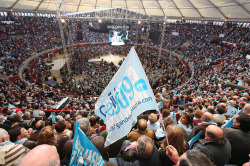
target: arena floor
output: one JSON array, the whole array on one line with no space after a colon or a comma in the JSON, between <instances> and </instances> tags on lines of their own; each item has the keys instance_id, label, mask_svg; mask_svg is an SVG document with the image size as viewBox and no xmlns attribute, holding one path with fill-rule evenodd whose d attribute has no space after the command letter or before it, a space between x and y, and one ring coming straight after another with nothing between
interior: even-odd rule
<instances>
[{"instance_id":1,"label":"arena floor","mask_svg":"<svg viewBox=\"0 0 250 166\"><path fill-rule=\"evenodd\" d=\"M51 72L53 76L55 76L57 78L57 82L61 83L62 81L60 73L60 69L66 62L67 59L68 61L68 58L66 58L66 61L63 53L62 55L57 54L52 60L54 60L49 64L53 64ZM99 63L96 61L101 61L103 59L105 61L110 62L108 63L112 62L115 63L113 64L119 67L119 61L124 60L122 59L127 57L126 56L118 55L114 55L110 54L112 55L105 55L93 58L88 60L90 64L91 63ZM76 81L77 83L83 75L79 75L74 77Z\"/></svg>"}]
</instances>

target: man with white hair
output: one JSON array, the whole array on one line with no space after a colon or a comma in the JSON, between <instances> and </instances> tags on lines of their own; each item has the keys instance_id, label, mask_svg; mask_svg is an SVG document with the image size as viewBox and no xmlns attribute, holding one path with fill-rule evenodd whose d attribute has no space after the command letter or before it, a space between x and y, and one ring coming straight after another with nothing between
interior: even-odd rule
<instances>
[{"instance_id":1,"label":"man with white hair","mask_svg":"<svg viewBox=\"0 0 250 166\"><path fill-rule=\"evenodd\" d=\"M15 144L13 143L9 140L10 138L7 131L1 128L0 129L0 161L0 165L10 166L14 165L14 164L22 155L26 154L26 148L21 144Z\"/></svg>"}]
</instances>

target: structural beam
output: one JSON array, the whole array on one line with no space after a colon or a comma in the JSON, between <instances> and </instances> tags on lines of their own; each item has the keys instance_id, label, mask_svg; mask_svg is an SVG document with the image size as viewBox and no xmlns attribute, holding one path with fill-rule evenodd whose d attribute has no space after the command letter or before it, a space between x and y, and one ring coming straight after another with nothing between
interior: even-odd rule
<instances>
[{"instance_id":1,"label":"structural beam","mask_svg":"<svg viewBox=\"0 0 250 166\"><path fill-rule=\"evenodd\" d=\"M79 11L80 3L81 5L81 0L79 0L79 5L78 3L77 11Z\"/></svg>"},{"instance_id":2,"label":"structural beam","mask_svg":"<svg viewBox=\"0 0 250 166\"><path fill-rule=\"evenodd\" d=\"M159 0L156 0L156 1L158 4L163 14L164 17L165 15L165 13L162 7L159 2Z\"/></svg>"},{"instance_id":3,"label":"structural beam","mask_svg":"<svg viewBox=\"0 0 250 166\"><path fill-rule=\"evenodd\" d=\"M199 11L193 4L190 0L187 0L192 6L200 16L202 20L203 17L201 13Z\"/></svg>"},{"instance_id":4,"label":"structural beam","mask_svg":"<svg viewBox=\"0 0 250 166\"><path fill-rule=\"evenodd\" d=\"M15 6L19 1L20 0L16 0L12 6L11 5L10 9L13 9Z\"/></svg>"},{"instance_id":5,"label":"structural beam","mask_svg":"<svg viewBox=\"0 0 250 166\"><path fill-rule=\"evenodd\" d=\"M145 13L145 16L147 14L144 6L142 0L140 0L140 1L142 5L142 7Z\"/></svg>"},{"instance_id":6,"label":"structural beam","mask_svg":"<svg viewBox=\"0 0 250 166\"><path fill-rule=\"evenodd\" d=\"M235 0L231 0L240 7L250 15L250 11L237 1Z\"/></svg>"},{"instance_id":7,"label":"structural beam","mask_svg":"<svg viewBox=\"0 0 250 166\"><path fill-rule=\"evenodd\" d=\"M37 11L40 6L44 1L45 0L41 0L38 5L34 10Z\"/></svg>"},{"instance_id":8,"label":"structural beam","mask_svg":"<svg viewBox=\"0 0 250 166\"><path fill-rule=\"evenodd\" d=\"M179 12L182 18L183 17L184 17L182 13L178 7L177 6L175 2L173 1L175 0L171 0L171 1Z\"/></svg>"},{"instance_id":9,"label":"structural beam","mask_svg":"<svg viewBox=\"0 0 250 166\"><path fill-rule=\"evenodd\" d=\"M210 1L212 0L207 0L220 14L221 14L226 20L227 18L223 12L212 2Z\"/></svg>"}]
</instances>

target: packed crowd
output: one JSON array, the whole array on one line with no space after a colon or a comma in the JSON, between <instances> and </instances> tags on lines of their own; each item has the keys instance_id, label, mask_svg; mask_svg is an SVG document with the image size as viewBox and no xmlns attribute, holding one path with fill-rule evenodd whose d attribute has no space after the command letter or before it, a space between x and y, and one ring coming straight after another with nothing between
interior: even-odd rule
<instances>
[{"instance_id":1,"label":"packed crowd","mask_svg":"<svg viewBox=\"0 0 250 166\"><path fill-rule=\"evenodd\" d=\"M61 45L60 37L60 32L55 18L37 17L15 17L10 14L5 17L0 17L0 23L1 27L0 32L1 36L0 45L1 50L0 51L0 55L1 59L0 63L1 69L1 75L8 76L14 76L18 74L20 68L23 64L24 61L35 54L45 50L58 47ZM7 24L1 21L13 21L13 23Z\"/></svg>"},{"instance_id":2,"label":"packed crowd","mask_svg":"<svg viewBox=\"0 0 250 166\"><path fill-rule=\"evenodd\" d=\"M160 112L148 111L138 116L137 124L133 128L125 137L107 147L104 147L105 140L108 134L104 122L93 112L93 108L94 99L85 101L86 112L80 112L79 110L75 112L57 111L53 113L41 111L35 116L32 110L27 109L23 110L21 108L25 108L25 102L30 101L31 105L27 107L43 108L57 100L56 95L49 97L43 96L38 93L31 91L31 95L25 97L15 96L16 92L12 87L2 86L1 91L1 106L5 106L9 103L19 107L17 110L13 109L3 108L0 117L0 146L2 159L1 164L6 166L13 165L24 165L29 166L39 159L38 165L69 165L71 156L73 143L75 122L78 121L80 128L88 137L100 153L107 165L117 165L121 166L134 165L185 165L186 162L192 165L215 165L222 166L226 164L240 165L247 164L250 152L249 146L250 125L250 97L248 92L241 95L235 95L227 98L222 98L216 101L204 101L185 107L185 101L183 102L183 98L175 99L174 103L178 104L178 107L172 107L170 100L165 100L158 93L156 96L156 101L164 101L163 106ZM223 128L224 124L230 117L226 114L229 108L228 103L232 104L236 108L242 109L242 113L237 114L230 128ZM68 104L65 109L73 110L77 109L77 99L73 99L69 103L73 103L73 105ZM189 145L189 141L200 132L200 139ZM25 84L20 83L16 85L11 83L11 86L18 88L19 86L29 91L29 87L25 88ZM55 123L52 119L52 114L55 114ZM174 111L177 116L177 119L173 118ZM39 103L40 99L46 103Z\"/></svg>"},{"instance_id":3,"label":"packed crowd","mask_svg":"<svg viewBox=\"0 0 250 166\"><path fill-rule=\"evenodd\" d=\"M156 96L156 103L162 102L163 107L160 112L148 111L138 116L137 124L133 128L126 136L108 147L104 147L104 143L107 136L106 126L94 111L95 98L85 98L85 94L100 94L117 70L116 66L103 61L98 64L88 63L88 59L98 56L111 54L127 55L129 46L119 47L104 46L100 47L89 46L77 48L72 56L71 67L73 75L84 74L83 78L77 83L73 79L66 84L61 84L61 88L54 89L41 84L42 79L35 80L33 85L23 81L17 80L13 82L6 80L0 80L0 150L0 165L41 165L69 165L73 143L75 122L78 121L80 128L88 137L101 154L107 165L215 165L222 166L226 164L237 165L249 164L250 145L249 141L250 131L250 105L249 88L245 92L233 94L239 90L225 86L226 82L245 86L249 86L249 59L247 59L249 40L248 29L239 27L217 26L205 24L170 24L166 28L167 33L163 44L165 48L178 53L190 62L193 62L193 72L191 78L191 72L186 63L167 53L163 53L162 57L158 59L158 52L153 49L137 46L136 50ZM59 46L59 33L53 18L19 17L7 16L0 20L14 20L14 24L1 24L1 31L7 32L8 36L0 41L1 53L1 75L16 75L23 61L36 52ZM108 40L104 34L98 34L87 30L88 23L84 23L84 42L102 42ZM66 97L62 90L78 95L70 97L62 107L62 111L54 111L56 122L53 122L50 110ZM231 106L243 112L236 115L230 128L224 128L226 122L232 118ZM132 35L131 42L136 40L135 32L138 25L132 23L130 30ZM50 75L45 63L41 62L36 70L45 72ZM139 35L147 34L144 30L149 24L140 24ZM189 145L188 142L201 131L200 139ZM36 115L34 109L43 110ZM171 32L178 32L179 36L172 35ZM224 34L224 38L218 38L219 34ZM17 108L7 108L10 104ZM155 44L148 40L151 46ZM141 44L146 41L140 39ZM232 96L222 97L227 94ZM98 24L92 24L95 28ZM173 112L177 118L173 118Z\"/></svg>"}]
</instances>

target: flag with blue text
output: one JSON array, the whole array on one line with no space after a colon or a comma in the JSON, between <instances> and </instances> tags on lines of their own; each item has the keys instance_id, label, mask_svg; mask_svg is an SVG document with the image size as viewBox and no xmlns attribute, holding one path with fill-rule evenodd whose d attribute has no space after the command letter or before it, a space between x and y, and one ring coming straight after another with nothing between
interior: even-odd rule
<instances>
[{"instance_id":1,"label":"flag with blue text","mask_svg":"<svg viewBox=\"0 0 250 166\"><path fill-rule=\"evenodd\" d=\"M107 146L113 143L128 134L132 127L132 124L137 121L137 116L147 110L157 110L157 104L153 93L145 73L134 48L132 47L127 57L104 91L102 93L95 105L95 112L99 117L103 119L106 124L108 135L105 144Z\"/></svg>"},{"instance_id":2,"label":"flag with blue text","mask_svg":"<svg viewBox=\"0 0 250 166\"><path fill-rule=\"evenodd\" d=\"M84 163L84 166L102 166L104 165L104 161L100 153L84 133L79 127L79 124L77 120L76 122L75 131L73 144L71 157L69 166L82 166Z\"/></svg>"}]
</instances>

